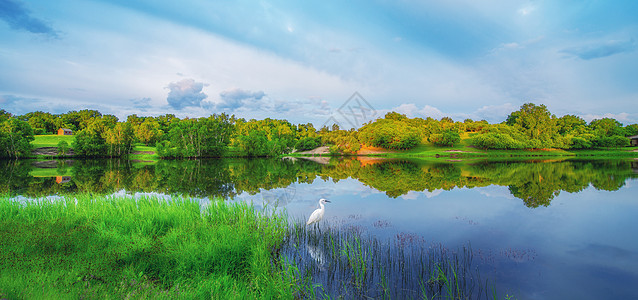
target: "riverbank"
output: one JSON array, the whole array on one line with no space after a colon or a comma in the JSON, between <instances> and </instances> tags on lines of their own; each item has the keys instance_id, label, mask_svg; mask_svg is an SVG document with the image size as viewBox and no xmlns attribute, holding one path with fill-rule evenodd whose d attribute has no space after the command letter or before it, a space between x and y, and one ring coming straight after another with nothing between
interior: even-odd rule
<instances>
[{"instance_id":1,"label":"riverbank","mask_svg":"<svg viewBox=\"0 0 638 300\"><path fill-rule=\"evenodd\" d=\"M139 198L99 196L87 194L65 198L57 197L34 200L10 200L4 196L0 204L0 299L41 298L231 298L244 299L267 298L292 299L297 286L284 269L272 265L273 252L282 244L287 226L286 220L281 214L265 214L244 203L228 204L223 201L199 202L184 198L143 197Z\"/></svg>"},{"instance_id":2,"label":"riverbank","mask_svg":"<svg viewBox=\"0 0 638 300\"><path fill-rule=\"evenodd\" d=\"M374 156L394 158L407 158L411 157L463 159L468 158L496 158L519 157L587 157L591 158L600 157L638 157L638 147L629 147L606 149L573 150L553 149L509 150L487 150L474 147L464 139L457 145L450 147L438 147L431 144L422 144L407 150L390 150L377 147L364 146L355 154L346 156ZM33 143L34 149L30 158L35 159L66 159L74 157L72 148L64 155L59 154L57 147L57 142L66 141L70 146L75 136L62 136L49 135L45 136L37 136ZM160 160L155 147L137 143L128 158L140 163L154 163ZM322 146L312 150L289 153L281 156L302 157L325 156L342 156L341 154L331 153L328 146ZM223 157L242 157L238 150L232 148Z\"/></svg>"},{"instance_id":3,"label":"riverbank","mask_svg":"<svg viewBox=\"0 0 638 300\"><path fill-rule=\"evenodd\" d=\"M472 262L473 250L464 246L459 253L437 245L414 242L407 245L404 234L386 243L371 236L362 236L358 230L318 226L306 226L303 221L289 224L285 214L260 211L243 202L231 203L162 195L142 196L119 193L106 196L87 194L63 197L49 196L44 198L0 197L0 299L114 298L311 299L330 297L433 297L437 295L451 298L482 297L498 299L487 282L482 282ZM424 262L413 266L407 262L418 260Z\"/></svg>"}]
</instances>

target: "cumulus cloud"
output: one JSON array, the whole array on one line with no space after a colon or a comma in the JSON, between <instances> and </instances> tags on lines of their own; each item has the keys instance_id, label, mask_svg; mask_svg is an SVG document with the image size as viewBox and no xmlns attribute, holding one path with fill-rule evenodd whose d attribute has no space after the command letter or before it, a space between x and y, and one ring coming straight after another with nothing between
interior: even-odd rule
<instances>
[{"instance_id":1,"label":"cumulus cloud","mask_svg":"<svg viewBox=\"0 0 638 300\"><path fill-rule=\"evenodd\" d=\"M32 33L41 34L56 38L58 37L58 33L50 26L43 21L32 16L30 11L24 7L22 3L12 0L4 0L0 2L0 19L4 20L12 29L19 30L25 30Z\"/></svg>"},{"instance_id":2,"label":"cumulus cloud","mask_svg":"<svg viewBox=\"0 0 638 300\"><path fill-rule=\"evenodd\" d=\"M166 87L170 90L168 94L167 101L170 106L178 110L191 106L192 107L200 107L203 100L207 98L207 95L201 91L205 85L203 82L197 82L193 79L184 79L180 81L171 83Z\"/></svg>"},{"instance_id":3,"label":"cumulus cloud","mask_svg":"<svg viewBox=\"0 0 638 300\"><path fill-rule=\"evenodd\" d=\"M615 114L611 113L599 114L585 114L580 116L586 121L589 122L596 119L611 118L612 118L622 123L628 124L632 124L636 121L636 116L633 116L628 113L623 112L621 113Z\"/></svg>"},{"instance_id":4,"label":"cumulus cloud","mask_svg":"<svg viewBox=\"0 0 638 300\"><path fill-rule=\"evenodd\" d=\"M267 95L262 91L253 92L251 91L240 89L231 89L220 92L220 96L221 102L216 105L216 109L224 109L235 110L245 106L261 106L259 101Z\"/></svg>"},{"instance_id":5,"label":"cumulus cloud","mask_svg":"<svg viewBox=\"0 0 638 300\"><path fill-rule=\"evenodd\" d=\"M634 51L637 47L637 44L633 38L629 40L613 40L577 47L568 48L561 51L561 53L567 54L571 56L575 56L580 58L584 60L589 60L593 59L606 57L621 53Z\"/></svg>"}]
</instances>

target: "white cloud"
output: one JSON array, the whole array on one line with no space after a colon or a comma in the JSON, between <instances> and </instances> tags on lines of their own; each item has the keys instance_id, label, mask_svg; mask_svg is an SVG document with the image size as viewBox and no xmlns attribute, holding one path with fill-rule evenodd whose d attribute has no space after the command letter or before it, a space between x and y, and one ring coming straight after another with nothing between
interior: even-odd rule
<instances>
[{"instance_id":1,"label":"white cloud","mask_svg":"<svg viewBox=\"0 0 638 300\"><path fill-rule=\"evenodd\" d=\"M207 98L207 95L201 91L205 84L201 82L195 82L194 79L184 79L180 81L171 83L166 87L170 90L168 94L167 101L169 105L175 109L180 110L185 107L191 106L196 107L200 107L203 100Z\"/></svg>"}]
</instances>

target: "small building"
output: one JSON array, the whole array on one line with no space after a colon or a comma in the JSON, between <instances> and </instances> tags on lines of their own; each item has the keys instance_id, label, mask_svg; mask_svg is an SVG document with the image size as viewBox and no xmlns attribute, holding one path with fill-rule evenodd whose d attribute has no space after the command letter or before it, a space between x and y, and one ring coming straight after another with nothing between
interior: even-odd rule
<instances>
[{"instance_id":1,"label":"small building","mask_svg":"<svg viewBox=\"0 0 638 300\"><path fill-rule=\"evenodd\" d=\"M73 135L73 131L69 129L64 128L60 128L58 131L58 135Z\"/></svg>"},{"instance_id":2,"label":"small building","mask_svg":"<svg viewBox=\"0 0 638 300\"><path fill-rule=\"evenodd\" d=\"M627 137L630 139L630 145L633 146L638 146L638 135L633 135L635 136L631 136Z\"/></svg>"},{"instance_id":3,"label":"small building","mask_svg":"<svg viewBox=\"0 0 638 300\"><path fill-rule=\"evenodd\" d=\"M71 176L56 176L56 182L59 184L66 183L71 181Z\"/></svg>"}]
</instances>

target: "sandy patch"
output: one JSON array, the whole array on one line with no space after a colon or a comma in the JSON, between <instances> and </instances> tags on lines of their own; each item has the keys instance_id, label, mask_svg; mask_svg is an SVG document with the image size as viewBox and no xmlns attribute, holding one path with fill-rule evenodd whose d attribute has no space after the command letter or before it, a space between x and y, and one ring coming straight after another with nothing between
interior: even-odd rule
<instances>
[{"instance_id":1,"label":"sandy patch","mask_svg":"<svg viewBox=\"0 0 638 300\"><path fill-rule=\"evenodd\" d=\"M325 146L322 146L311 150L299 152L295 152L298 154L318 155L329 154L329 147Z\"/></svg>"}]
</instances>

